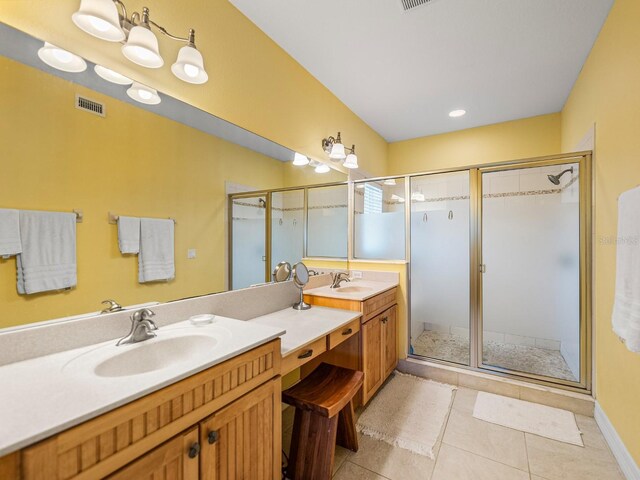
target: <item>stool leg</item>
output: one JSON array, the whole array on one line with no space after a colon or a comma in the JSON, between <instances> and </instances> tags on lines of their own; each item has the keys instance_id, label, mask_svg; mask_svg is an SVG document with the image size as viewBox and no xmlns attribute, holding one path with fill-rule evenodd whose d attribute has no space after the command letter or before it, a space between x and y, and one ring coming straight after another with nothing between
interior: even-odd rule
<instances>
[{"instance_id":1,"label":"stool leg","mask_svg":"<svg viewBox=\"0 0 640 480\"><path fill-rule=\"evenodd\" d=\"M358 439L355 424L355 418L353 406L353 401L350 401L339 413L337 440L337 444L352 451L357 452L358 450Z\"/></svg>"},{"instance_id":2,"label":"stool leg","mask_svg":"<svg viewBox=\"0 0 640 480\"><path fill-rule=\"evenodd\" d=\"M311 412L296 409L289 460L289 464L287 468L287 477L293 480L330 480L332 473L338 421L338 414L331 418L318 415Z\"/></svg>"}]
</instances>

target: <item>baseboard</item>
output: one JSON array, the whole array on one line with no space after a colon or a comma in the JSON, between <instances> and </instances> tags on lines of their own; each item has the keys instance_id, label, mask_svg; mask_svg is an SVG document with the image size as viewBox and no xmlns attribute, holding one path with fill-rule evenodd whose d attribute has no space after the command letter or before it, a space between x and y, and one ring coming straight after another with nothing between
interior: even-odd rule
<instances>
[{"instance_id":1,"label":"baseboard","mask_svg":"<svg viewBox=\"0 0 640 480\"><path fill-rule=\"evenodd\" d=\"M596 400L594 413L594 417L621 469L627 480L640 480L640 469L629 452L598 402Z\"/></svg>"}]
</instances>

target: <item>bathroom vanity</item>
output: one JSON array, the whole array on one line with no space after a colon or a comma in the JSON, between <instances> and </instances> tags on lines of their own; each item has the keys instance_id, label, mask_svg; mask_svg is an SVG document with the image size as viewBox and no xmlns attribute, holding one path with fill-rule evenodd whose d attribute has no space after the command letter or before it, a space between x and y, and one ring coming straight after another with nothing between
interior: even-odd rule
<instances>
[{"instance_id":1,"label":"bathroom vanity","mask_svg":"<svg viewBox=\"0 0 640 480\"><path fill-rule=\"evenodd\" d=\"M305 291L305 301L313 305L360 312L360 325L351 327L353 335L358 329L361 334L346 339L302 367L302 376L306 376L320 363L324 362L365 372L361 398L356 398L356 406L366 404L382 385L395 368L398 360L397 349L397 282L384 282L356 281L337 288L323 286Z\"/></svg>"}]
</instances>

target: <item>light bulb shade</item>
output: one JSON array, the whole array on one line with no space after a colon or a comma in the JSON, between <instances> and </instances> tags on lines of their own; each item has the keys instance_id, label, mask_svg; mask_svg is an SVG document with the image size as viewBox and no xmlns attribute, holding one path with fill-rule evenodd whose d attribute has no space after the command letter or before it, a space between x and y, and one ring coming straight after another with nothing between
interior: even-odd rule
<instances>
[{"instance_id":1,"label":"light bulb shade","mask_svg":"<svg viewBox=\"0 0 640 480\"><path fill-rule=\"evenodd\" d=\"M159 104L162 101L156 90L136 82L133 82L132 86L127 90L127 95L134 100L144 104L153 105Z\"/></svg>"},{"instance_id":2,"label":"light bulb shade","mask_svg":"<svg viewBox=\"0 0 640 480\"><path fill-rule=\"evenodd\" d=\"M346 158L344 163L344 167L351 169L357 169L358 167L358 162L357 155L354 153L350 153Z\"/></svg>"},{"instance_id":3,"label":"light bulb shade","mask_svg":"<svg viewBox=\"0 0 640 480\"><path fill-rule=\"evenodd\" d=\"M176 62L172 65L171 69L176 77L186 82L196 84L202 84L208 81L208 75L204 69L203 58L200 52L193 46L188 45L180 48Z\"/></svg>"},{"instance_id":4,"label":"light bulb shade","mask_svg":"<svg viewBox=\"0 0 640 480\"><path fill-rule=\"evenodd\" d=\"M342 160L346 158L346 155L344 145L340 143L334 143L331 149L331 151L329 155L329 158L335 160Z\"/></svg>"},{"instance_id":5,"label":"light bulb shade","mask_svg":"<svg viewBox=\"0 0 640 480\"><path fill-rule=\"evenodd\" d=\"M119 73L107 68L100 65L95 65L94 70L98 76L107 81L120 85L129 85L133 83L133 80L130 79Z\"/></svg>"},{"instance_id":6,"label":"light bulb shade","mask_svg":"<svg viewBox=\"0 0 640 480\"><path fill-rule=\"evenodd\" d=\"M78 28L95 37L108 41L115 42L119 42L125 39L125 33L121 27L119 13L116 4L111 0L81 0L80 6L79 10L72 14L72 20Z\"/></svg>"},{"instance_id":7,"label":"light bulb shade","mask_svg":"<svg viewBox=\"0 0 640 480\"><path fill-rule=\"evenodd\" d=\"M38 56L43 62L52 67L66 72L77 73L86 70L87 66L85 61L80 57L67 51L55 46L48 42L45 42L43 47L38 50Z\"/></svg>"},{"instance_id":8,"label":"light bulb shade","mask_svg":"<svg viewBox=\"0 0 640 480\"><path fill-rule=\"evenodd\" d=\"M163 66L164 62L159 52L158 40L154 33L149 29L139 25L133 27L130 32L126 44L122 46L122 52L127 59L141 66L148 68L159 68Z\"/></svg>"},{"instance_id":9,"label":"light bulb shade","mask_svg":"<svg viewBox=\"0 0 640 480\"><path fill-rule=\"evenodd\" d=\"M300 166L308 165L310 163L309 158L297 152L295 152L293 163L293 165Z\"/></svg>"},{"instance_id":10,"label":"light bulb shade","mask_svg":"<svg viewBox=\"0 0 640 480\"><path fill-rule=\"evenodd\" d=\"M320 174L324 173L328 173L330 171L330 167L327 165L323 163L321 163L315 167L315 172Z\"/></svg>"}]
</instances>

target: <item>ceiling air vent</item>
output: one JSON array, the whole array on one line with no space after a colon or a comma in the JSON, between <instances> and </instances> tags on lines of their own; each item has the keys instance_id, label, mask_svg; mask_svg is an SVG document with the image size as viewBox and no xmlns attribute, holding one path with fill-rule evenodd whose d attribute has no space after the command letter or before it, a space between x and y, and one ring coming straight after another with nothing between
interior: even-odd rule
<instances>
[{"instance_id":1,"label":"ceiling air vent","mask_svg":"<svg viewBox=\"0 0 640 480\"><path fill-rule=\"evenodd\" d=\"M104 104L91 100L80 95L76 93L76 102L75 106L79 109L85 111L104 117L106 116L106 107Z\"/></svg>"},{"instance_id":2,"label":"ceiling air vent","mask_svg":"<svg viewBox=\"0 0 640 480\"><path fill-rule=\"evenodd\" d=\"M433 0L400 0L401 2L402 7L404 11L408 11L417 7L430 3Z\"/></svg>"}]
</instances>

